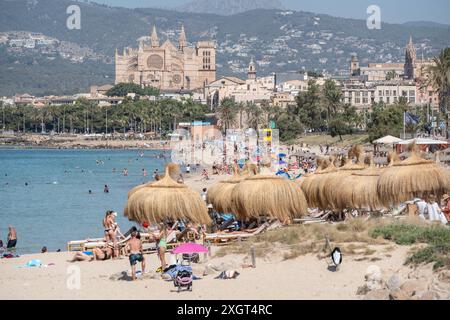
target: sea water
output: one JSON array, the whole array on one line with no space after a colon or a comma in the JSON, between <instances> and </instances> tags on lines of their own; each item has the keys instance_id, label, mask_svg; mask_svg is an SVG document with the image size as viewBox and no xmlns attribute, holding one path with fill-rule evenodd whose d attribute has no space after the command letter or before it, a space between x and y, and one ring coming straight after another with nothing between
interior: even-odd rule
<instances>
[{"instance_id":1,"label":"sea water","mask_svg":"<svg viewBox=\"0 0 450 320\"><path fill-rule=\"evenodd\" d=\"M170 155L166 153L165 158L160 156L164 151L112 150L32 150L0 149L0 239L6 244L8 225L14 226L18 232L17 253L22 254L39 252L44 245L49 251L66 250L67 241L104 237L102 220L107 210L115 210L118 214L117 220L123 234L135 224L124 217L123 212L129 190L137 185L153 180L153 173L156 168L162 173ZM109 186L109 193L104 193L104 185ZM123 175L124 168L128 168L128 176ZM146 169L148 175L144 177L142 169Z\"/></svg>"}]
</instances>

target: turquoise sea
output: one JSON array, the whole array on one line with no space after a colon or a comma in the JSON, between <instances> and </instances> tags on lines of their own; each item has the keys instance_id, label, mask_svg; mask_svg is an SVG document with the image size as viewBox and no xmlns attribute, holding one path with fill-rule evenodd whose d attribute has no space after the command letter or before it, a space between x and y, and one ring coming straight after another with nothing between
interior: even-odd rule
<instances>
[{"instance_id":1,"label":"turquoise sea","mask_svg":"<svg viewBox=\"0 0 450 320\"><path fill-rule=\"evenodd\" d=\"M71 240L103 237L102 219L107 210L114 210L118 212L118 222L124 234L134 224L123 216L123 210L127 197L127 193L132 187L151 180L155 169L163 171L166 159L157 156L163 151L143 151L143 157L138 150L34 150L0 149L0 237L6 245L8 225L14 225L18 234L17 253L22 254L39 252L44 245L51 251L66 250L66 243ZM130 175L124 176L122 172L124 168L128 169ZM104 184L109 186L109 193L104 193ZM144 167L148 173L147 177L142 176Z\"/></svg>"}]
</instances>

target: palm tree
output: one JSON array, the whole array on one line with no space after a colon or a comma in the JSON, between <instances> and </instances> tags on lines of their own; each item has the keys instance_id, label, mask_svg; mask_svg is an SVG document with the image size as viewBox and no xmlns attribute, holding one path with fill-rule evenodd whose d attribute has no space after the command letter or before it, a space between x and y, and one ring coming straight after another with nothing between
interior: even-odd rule
<instances>
[{"instance_id":1,"label":"palm tree","mask_svg":"<svg viewBox=\"0 0 450 320\"><path fill-rule=\"evenodd\" d=\"M220 126L223 132L226 132L226 130L232 127L236 124L237 113L238 109L237 105L234 99L228 98L224 98L221 102L219 106L216 110L216 115L219 120Z\"/></svg>"},{"instance_id":2,"label":"palm tree","mask_svg":"<svg viewBox=\"0 0 450 320\"><path fill-rule=\"evenodd\" d=\"M247 102L245 106L245 110L247 115L247 125L248 127L253 129L258 130L259 126L262 121L263 114L262 109L253 102Z\"/></svg>"},{"instance_id":3,"label":"palm tree","mask_svg":"<svg viewBox=\"0 0 450 320\"><path fill-rule=\"evenodd\" d=\"M450 101L450 47L441 51L440 55L433 58L433 64L427 69L428 79L427 84L432 86L438 94L439 99L439 103L442 113L446 113L446 135L447 139L449 138L448 131L449 123Z\"/></svg>"}]
</instances>

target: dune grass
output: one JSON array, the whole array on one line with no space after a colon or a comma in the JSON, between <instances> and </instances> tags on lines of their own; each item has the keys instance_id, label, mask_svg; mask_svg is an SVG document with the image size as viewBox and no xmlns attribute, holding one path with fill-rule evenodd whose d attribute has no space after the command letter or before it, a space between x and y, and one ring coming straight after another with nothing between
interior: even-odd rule
<instances>
[{"instance_id":1,"label":"dune grass","mask_svg":"<svg viewBox=\"0 0 450 320\"><path fill-rule=\"evenodd\" d=\"M334 224L326 224L294 225L267 232L243 242L220 248L215 255L220 257L229 254L248 254L253 246L256 257L264 257L270 254L283 250L283 258L286 260L310 253L319 253L326 252L326 239L330 240L333 246L339 246L344 254L351 254L371 255L375 252L367 246L372 245L386 244L388 242L380 238L374 238L369 235L369 230L372 226L381 224L383 222L379 219L374 219L369 221L359 218L344 223Z\"/></svg>"},{"instance_id":2,"label":"dune grass","mask_svg":"<svg viewBox=\"0 0 450 320\"><path fill-rule=\"evenodd\" d=\"M409 219L402 221L378 218L367 220L363 218L356 218L343 223L331 224L294 225L267 232L241 243L235 243L219 249L215 256L224 256L228 254L239 254L248 255L252 247L255 252L256 257L262 258L275 254L281 254L283 260L293 259L308 254L318 254L319 258L323 258L329 255L329 249L326 245L327 238L333 247L339 246L343 254L356 256L355 261L377 261L381 259L376 253L381 253L385 257L390 257L388 253L395 248L393 243L400 245L428 244L425 248L416 249L406 260L405 264L417 265L424 263L434 263L434 269L450 268L450 228L428 224L418 219ZM370 246L385 245L380 251L370 247Z\"/></svg>"},{"instance_id":3,"label":"dune grass","mask_svg":"<svg viewBox=\"0 0 450 320\"><path fill-rule=\"evenodd\" d=\"M381 236L385 239L390 240L400 245L409 245L417 243L429 244L426 247L418 249L409 257L405 263L408 264L416 265L424 263L434 263L434 269L446 268L450 269L450 229L444 226L430 225L411 223L404 224L396 223L375 228L371 233L372 237L377 237Z\"/></svg>"}]
</instances>

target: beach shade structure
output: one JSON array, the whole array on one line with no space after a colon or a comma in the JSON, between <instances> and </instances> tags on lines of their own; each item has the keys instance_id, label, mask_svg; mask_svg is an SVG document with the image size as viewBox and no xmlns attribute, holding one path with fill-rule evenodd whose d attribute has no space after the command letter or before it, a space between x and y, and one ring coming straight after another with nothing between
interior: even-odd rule
<instances>
[{"instance_id":1,"label":"beach shade structure","mask_svg":"<svg viewBox=\"0 0 450 320\"><path fill-rule=\"evenodd\" d=\"M352 172L351 175L344 178L338 193L340 198L338 202L341 208L364 210L371 211L371 212L383 209L383 206L379 198L377 190L379 176L381 175L382 169L376 167L373 161L373 157L369 155L370 166L369 168Z\"/></svg>"},{"instance_id":2,"label":"beach shade structure","mask_svg":"<svg viewBox=\"0 0 450 320\"><path fill-rule=\"evenodd\" d=\"M348 177L352 175L352 173L366 169L364 162L362 147L358 145L351 148L348 152L348 157L347 162L336 171L331 174L322 177L318 182L317 188L321 192L321 196L319 200L319 208L341 211L348 208L347 198L343 196L343 181ZM356 158L356 162L353 164L353 158Z\"/></svg>"},{"instance_id":3,"label":"beach shade structure","mask_svg":"<svg viewBox=\"0 0 450 320\"><path fill-rule=\"evenodd\" d=\"M184 254L203 253L207 253L209 249L202 245L194 243L186 243L178 246L174 249L172 251L173 254Z\"/></svg>"},{"instance_id":4,"label":"beach shade structure","mask_svg":"<svg viewBox=\"0 0 450 320\"><path fill-rule=\"evenodd\" d=\"M412 155L407 159L401 162L394 164L385 170L380 176L378 182L377 189L380 199L385 206L397 205L403 202L418 198L424 199L431 195L433 195L439 198L450 190L450 181L449 170L431 160L426 160L421 158L413 145L412 150Z\"/></svg>"},{"instance_id":5,"label":"beach shade structure","mask_svg":"<svg viewBox=\"0 0 450 320\"><path fill-rule=\"evenodd\" d=\"M247 177L251 175L256 174L256 165L248 163L241 172L235 165L234 170L234 175L229 179L217 182L216 184L209 188L208 193L208 203L212 204L213 208L218 212L223 213L234 213L234 209L232 205L231 197L233 188L239 183Z\"/></svg>"},{"instance_id":6,"label":"beach shade structure","mask_svg":"<svg viewBox=\"0 0 450 320\"><path fill-rule=\"evenodd\" d=\"M203 224L210 224L211 221L207 211L206 205L199 193L183 184L179 184L170 177L170 169L175 166L172 164L167 166L164 178L156 182L148 184L132 189L124 210L124 214L129 220L141 223L145 221L153 223L157 223L164 222L168 219L174 221L183 219L189 222Z\"/></svg>"},{"instance_id":7,"label":"beach shade structure","mask_svg":"<svg viewBox=\"0 0 450 320\"><path fill-rule=\"evenodd\" d=\"M263 216L274 219L278 219L283 223L288 221L293 218L301 217L307 214L307 201L299 185L291 181L273 174L269 169L270 163L266 162L260 173L246 178L233 188L232 193L233 210L238 219L246 220Z\"/></svg>"},{"instance_id":8,"label":"beach shade structure","mask_svg":"<svg viewBox=\"0 0 450 320\"><path fill-rule=\"evenodd\" d=\"M399 138L389 135L378 139L374 141L373 140L373 144L384 144L393 145L397 143L403 142L403 140Z\"/></svg>"},{"instance_id":9,"label":"beach shade structure","mask_svg":"<svg viewBox=\"0 0 450 320\"><path fill-rule=\"evenodd\" d=\"M178 165L173 163L169 163L166 167L166 171L172 179L176 181L180 173L180 170ZM143 184L139 185L131 189L128 193L128 199L136 192L143 188L145 188L154 183L156 182L149 182L151 183ZM157 177L157 181L161 180L165 176L163 175L164 176L159 176Z\"/></svg>"},{"instance_id":10,"label":"beach shade structure","mask_svg":"<svg viewBox=\"0 0 450 320\"><path fill-rule=\"evenodd\" d=\"M328 174L337 171L337 169L332 162L327 159L317 158L317 168L316 172L312 173L306 174L302 178L298 179L296 183L300 186L307 200L309 208L319 208L318 197L321 195L317 187L317 182L323 174Z\"/></svg>"}]
</instances>

